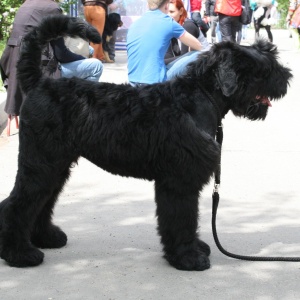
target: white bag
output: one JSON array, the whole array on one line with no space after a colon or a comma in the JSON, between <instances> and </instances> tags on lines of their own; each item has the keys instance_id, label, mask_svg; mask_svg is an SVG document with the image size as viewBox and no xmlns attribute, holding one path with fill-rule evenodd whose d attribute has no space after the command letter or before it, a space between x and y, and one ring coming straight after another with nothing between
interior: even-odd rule
<instances>
[{"instance_id":1,"label":"white bag","mask_svg":"<svg viewBox=\"0 0 300 300\"><path fill-rule=\"evenodd\" d=\"M65 44L68 49L76 54L81 55L87 58L89 57L89 43L86 41L78 37L74 38L69 37L65 37L64 40L65 40Z\"/></svg>"}]
</instances>

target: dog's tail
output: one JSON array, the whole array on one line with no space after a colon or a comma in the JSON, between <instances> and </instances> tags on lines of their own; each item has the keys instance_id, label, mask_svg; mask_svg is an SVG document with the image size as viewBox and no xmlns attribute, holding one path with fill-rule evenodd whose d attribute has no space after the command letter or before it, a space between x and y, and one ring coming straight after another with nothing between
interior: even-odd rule
<instances>
[{"instance_id":1,"label":"dog's tail","mask_svg":"<svg viewBox=\"0 0 300 300\"><path fill-rule=\"evenodd\" d=\"M101 37L96 29L83 20L78 18L65 16L66 15L54 15L46 18L35 28L23 38L21 51L17 67L17 75L18 81L23 91L27 93L39 82L42 77L41 59L43 48L52 40L58 39L59 37L68 36L74 37L78 36L85 40L91 41L94 43L101 43Z\"/></svg>"}]
</instances>

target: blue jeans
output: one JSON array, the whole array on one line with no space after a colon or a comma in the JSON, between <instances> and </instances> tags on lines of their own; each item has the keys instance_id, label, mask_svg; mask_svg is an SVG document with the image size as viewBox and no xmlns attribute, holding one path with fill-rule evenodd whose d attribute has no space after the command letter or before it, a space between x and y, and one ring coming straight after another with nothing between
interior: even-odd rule
<instances>
[{"instance_id":1,"label":"blue jeans","mask_svg":"<svg viewBox=\"0 0 300 300\"><path fill-rule=\"evenodd\" d=\"M206 34L209 28L207 24L205 23L201 17L201 16L200 12L192 12L191 15L192 20L196 23L206 38L207 35Z\"/></svg>"},{"instance_id":2,"label":"blue jeans","mask_svg":"<svg viewBox=\"0 0 300 300\"><path fill-rule=\"evenodd\" d=\"M84 59L67 63L61 63L61 71L62 77L70 78L72 77L76 77L88 80L95 81L99 81L101 75L103 71L103 65L100 60L99 60L95 58L86 58L88 59Z\"/></svg>"},{"instance_id":3,"label":"blue jeans","mask_svg":"<svg viewBox=\"0 0 300 300\"><path fill-rule=\"evenodd\" d=\"M198 57L198 55L204 52L205 50L201 51L191 51L181 56L177 59L173 61L166 66L167 70L167 80L169 80L177 76L178 75L182 75L185 73L187 65L191 62L195 61Z\"/></svg>"}]
</instances>

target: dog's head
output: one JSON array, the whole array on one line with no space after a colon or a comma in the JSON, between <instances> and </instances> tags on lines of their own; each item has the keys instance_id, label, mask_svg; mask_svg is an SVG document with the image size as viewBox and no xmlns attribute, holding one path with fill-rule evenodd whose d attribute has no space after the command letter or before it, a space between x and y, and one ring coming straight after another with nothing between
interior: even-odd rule
<instances>
[{"instance_id":1,"label":"dog's head","mask_svg":"<svg viewBox=\"0 0 300 300\"><path fill-rule=\"evenodd\" d=\"M222 42L214 45L208 53L202 58L200 57L198 63L198 77L201 72L203 76L207 75L206 81L210 81L211 89L213 89L215 94L221 94L223 99L227 103L227 107L237 116L242 116L252 120L266 119L268 109L271 105L271 101L282 98L287 92L287 88L292 77L290 70L282 65L278 62L278 52L276 46L264 40L259 40L251 46L242 46L229 42Z\"/></svg>"},{"instance_id":2,"label":"dog's head","mask_svg":"<svg viewBox=\"0 0 300 300\"><path fill-rule=\"evenodd\" d=\"M110 13L107 18L107 21L105 21L109 24L108 25L112 31L116 31L118 28L119 27L123 26L123 22L122 22L120 14L116 13Z\"/></svg>"}]
</instances>

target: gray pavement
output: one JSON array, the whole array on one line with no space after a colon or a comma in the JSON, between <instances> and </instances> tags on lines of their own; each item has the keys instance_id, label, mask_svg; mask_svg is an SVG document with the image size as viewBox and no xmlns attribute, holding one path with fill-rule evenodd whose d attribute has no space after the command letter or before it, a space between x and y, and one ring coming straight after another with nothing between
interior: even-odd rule
<instances>
[{"instance_id":1,"label":"gray pavement","mask_svg":"<svg viewBox=\"0 0 300 300\"><path fill-rule=\"evenodd\" d=\"M211 269L203 272L183 272L170 267L162 257L161 246L156 231L155 207L152 182L114 176L103 171L81 158L56 206L54 220L68 235L68 246L58 250L45 250L45 262L38 267L22 269L10 268L1 259L0 264L0 299L6 300L15 299L160 299L257 299L261 300L282 299L300 299L300 263L282 262L252 262L230 259L218 251L213 240L211 228L211 203L212 183L204 189L201 199L201 236L211 247ZM219 208L217 225L220 239L226 249L235 253L250 255L300 256L299 226L300 196L299 174L300 164L300 137L299 133L300 93L300 52L296 49L294 39L288 39L288 31L274 30L274 40L278 45L282 62L293 69L294 79L286 97L273 105L265 122L252 122L236 118L229 114L224 121L224 144L222 162L221 202ZM13 186L17 168L18 136L17 132L7 139L5 133L0 140L0 199L7 197ZM127 81L125 53L119 51L116 64L106 65L102 80L121 83Z\"/></svg>"}]
</instances>

